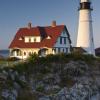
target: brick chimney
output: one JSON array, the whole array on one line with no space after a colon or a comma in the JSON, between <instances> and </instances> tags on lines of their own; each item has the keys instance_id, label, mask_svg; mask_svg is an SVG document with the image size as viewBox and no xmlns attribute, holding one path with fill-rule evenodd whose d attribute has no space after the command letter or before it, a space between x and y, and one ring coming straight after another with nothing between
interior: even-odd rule
<instances>
[{"instance_id":1,"label":"brick chimney","mask_svg":"<svg viewBox=\"0 0 100 100\"><path fill-rule=\"evenodd\" d=\"M53 21L51 26L54 27L56 27L56 21Z\"/></svg>"},{"instance_id":2,"label":"brick chimney","mask_svg":"<svg viewBox=\"0 0 100 100\"><path fill-rule=\"evenodd\" d=\"M28 28L31 29L32 25L32 23L30 21L28 24Z\"/></svg>"}]
</instances>

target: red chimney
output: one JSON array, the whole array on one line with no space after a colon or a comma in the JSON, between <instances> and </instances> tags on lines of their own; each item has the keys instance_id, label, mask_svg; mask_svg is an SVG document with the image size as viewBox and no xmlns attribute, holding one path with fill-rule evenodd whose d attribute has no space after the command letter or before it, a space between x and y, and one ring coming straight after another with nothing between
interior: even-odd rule
<instances>
[{"instance_id":1,"label":"red chimney","mask_svg":"<svg viewBox=\"0 0 100 100\"><path fill-rule=\"evenodd\" d=\"M53 21L52 23L52 27L56 27L56 21Z\"/></svg>"},{"instance_id":2,"label":"red chimney","mask_svg":"<svg viewBox=\"0 0 100 100\"><path fill-rule=\"evenodd\" d=\"M32 23L30 21L28 24L28 28L31 29L32 25Z\"/></svg>"}]
</instances>

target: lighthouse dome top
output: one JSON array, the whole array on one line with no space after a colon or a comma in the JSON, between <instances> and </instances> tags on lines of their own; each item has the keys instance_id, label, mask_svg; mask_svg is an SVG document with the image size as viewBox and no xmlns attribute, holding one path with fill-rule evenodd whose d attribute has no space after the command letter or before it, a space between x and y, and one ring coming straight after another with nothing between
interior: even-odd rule
<instances>
[{"instance_id":1,"label":"lighthouse dome top","mask_svg":"<svg viewBox=\"0 0 100 100\"><path fill-rule=\"evenodd\" d=\"M81 0L81 2L90 2L90 0Z\"/></svg>"}]
</instances>

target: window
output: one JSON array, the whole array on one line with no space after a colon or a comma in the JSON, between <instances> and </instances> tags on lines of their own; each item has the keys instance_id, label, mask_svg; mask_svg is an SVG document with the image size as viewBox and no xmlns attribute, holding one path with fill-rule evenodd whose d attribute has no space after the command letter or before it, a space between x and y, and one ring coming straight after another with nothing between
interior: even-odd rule
<instances>
[{"instance_id":1,"label":"window","mask_svg":"<svg viewBox=\"0 0 100 100\"><path fill-rule=\"evenodd\" d=\"M64 49L63 47L63 54L65 50Z\"/></svg>"},{"instance_id":2,"label":"window","mask_svg":"<svg viewBox=\"0 0 100 100\"><path fill-rule=\"evenodd\" d=\"M54 50L56 54L56 47Z\"/></svg>"},{"instance_id":3,"label":"window","mask_svg":"<svg viewBox=\"0 0 100 100\"><path fill-rule=\"evenodd\" d=\"M31 56L31 54L33 53L29 52L29 56Z\"/></svg>"},{"instance_id":4,"label":"window","mask_svg":"<svg viewBox=\"0 0 100 100\"><path fill-rule=\"evenodd\" d=\"M51 39L50 35L49 37L48 35L46 39Z\"/></svg>"},{"instance_id":5,"label":"window","mask_svg":"<svg viewBox=\"0 0 100 100\"><path fill-rule=\"evenodd\" d=\"M32 54L38 54L35 52L33 53L32 51Z\"/></svg>"},{"instance_id":6,"label":"window","mask_svg":"<svg viewBox=\"0 0 100 100\"><path fill-rule=\"evenodd\" d=\"M22 40L22 37L20 37L19 40Z\"/></svg>"},{"instance_id":7,"label":"window","mask_svg":"<svg viewBox=\"0 0 100 100\"><path fill-rule=\"evenodd\" d=\"M56 53L56 48L54 48L53 47L52 52Z\"/></svg>"},{"instance_id":8,"label":"window","mask_svg":"<svg viewBox=\"0 0 100 100\"><path fill-rule=\"evenodd\" d=\"M36 38L34 38L34 42L36 42Z\"/></svg>"},{"instance_id":9,"label":"window","mask_svg":"<svg viewBox=\"0 0 100 100\"><path fill-rule=\"evenodd\" d=\"M66 37L64 37L64 44L66 44Z\"/></svg>"},{"instance_id":10,"label":"window","mask_svg":"<svg viewBox=\"0 0 100 100\"><path fill-rule=\"evenodd\" d=\"M17 56L21 56L22 55L20 50L17 51Z\"/></svg>"},{"instance_id":11,"label":"window","mask_svg":"<svg viewBox=\"0 0 100 100\"><path fill-rule=\"evenodd\" d=\"M24 56L26 56L26 52L24 52Z\"/></svg>"},{"instance_id":12,"label":"window","mask_svg":"<svg viewBox=\"0 0 100 100\"><path fill-rule=\"evenodd\" d=\"M62 44L62 37L60 37L60 44Z\"/></svg>"},{"instance_id":13,"label":"window","mask_svg":"<svg viewBox=\"0 0 100 100\"><path fill-rule=\"evenodd\" d=\"M58 48L58 53L60 53L60 48Z\"/></svg>"},{"instance_id":14,"label":"window","mask_svg":"<svg viewBox=\"0 0 100 100\"><path fill-rule=\"evenodd\" d=\"M67 32L63 31L63 35L64 34Z\"/></svg>"},{"instance_id":15,"label":"window","mask_svg":"<svg viewBox=\"0 0 100 100\"><path fill-rule=\"evenodd\" d=\"M66 48L66 53L68 53L68 48Z\"/></svg>"},{"instance_id":16,"label":"window","mask_svg":"<svg viewBox=\"0 0 100 100\"><path fill-rule=\"evenodd\" d=\"M31 38L29 38L29 42L31 42Z\"/></svg>"}]
</instances>

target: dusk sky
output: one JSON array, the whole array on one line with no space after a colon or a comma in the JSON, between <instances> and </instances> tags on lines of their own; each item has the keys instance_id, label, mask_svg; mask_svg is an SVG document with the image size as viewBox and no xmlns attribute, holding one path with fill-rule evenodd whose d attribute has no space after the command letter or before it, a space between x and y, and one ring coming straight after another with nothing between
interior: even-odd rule
<instances>
[{"instance_id":1,"label":"dusk sky","mask_svg":"<svg viewBox=\"0 0 100 100\"><path fill-rule=\"evenodd\" d=\"M53 20L57 20L56 21L58 25L63 24L65 24L68 29L69 32L71 37L73 47L74 45L75 47L76 42L78 26L78 14L79 1L81 0L0 0L0 49L7 49L9 45L14 37L19 28L23 27L27 27L28 22L31 22L32 24L32 26L49 26ZM95 47L100 47L100 6L100 0L92 0L93 12L92 11L93 25L94 37Z\"/></svg>"}]
</instances>

